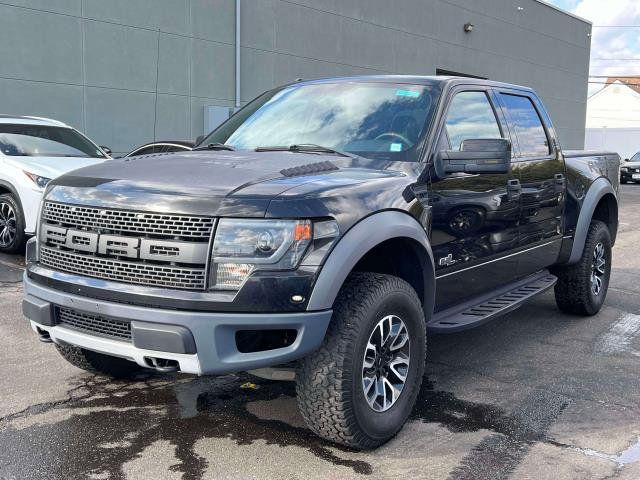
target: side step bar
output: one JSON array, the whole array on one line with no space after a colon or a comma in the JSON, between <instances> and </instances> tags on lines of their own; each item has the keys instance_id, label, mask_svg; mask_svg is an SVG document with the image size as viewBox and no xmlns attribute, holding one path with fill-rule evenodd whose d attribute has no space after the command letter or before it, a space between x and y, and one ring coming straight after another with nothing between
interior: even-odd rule
<instances>
[{"instance_id":1,"label":"side step bar","mask_svg":"<svg viewBox=\"0 0 640 480\"><path fill-rule=\"evenodd\" d=\"M533 275L484 296L478 297L460 305L435 313L427 328L430 333L448 333L464 330L478 326L490 320L516 309L529 299L546 291L553 287L557 281L557 277L545 271Z\"/></svg>"}]
</instances>

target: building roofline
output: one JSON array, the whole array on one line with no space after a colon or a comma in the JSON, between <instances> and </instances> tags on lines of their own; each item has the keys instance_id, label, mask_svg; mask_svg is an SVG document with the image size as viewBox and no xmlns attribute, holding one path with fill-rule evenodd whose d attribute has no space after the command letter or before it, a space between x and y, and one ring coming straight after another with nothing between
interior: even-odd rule
<instances>
[{"instance_id":1,"label":"building roofline","mask_svg":"<svg viewBox=\"0 0 640 480\"><path fill-rule=\"evenodd\" d=\"M551 8L568 16L572 17L585 23L591 26L594 24L591 21L572 13L554 5L544 0L532 0L534 1L541 4Z\"/></svg>"}]
</instances>

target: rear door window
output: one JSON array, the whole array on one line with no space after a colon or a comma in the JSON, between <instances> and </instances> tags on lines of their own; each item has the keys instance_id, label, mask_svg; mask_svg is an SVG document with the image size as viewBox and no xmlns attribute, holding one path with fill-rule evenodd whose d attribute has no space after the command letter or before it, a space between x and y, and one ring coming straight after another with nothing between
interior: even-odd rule
<instances>
[{"instance_id":1,"label":"rear door window","mask_svg":"<svg viewBox=\"0 0 640 480\"><path fill-rule=\"evenodd\" d=\"M517 138L521 156L528 157L545 156L549 155L550 151L548 139L540 117L530 98L523 96L504 93L500 94L514 129Z\"/></svg>"}]
</instances>

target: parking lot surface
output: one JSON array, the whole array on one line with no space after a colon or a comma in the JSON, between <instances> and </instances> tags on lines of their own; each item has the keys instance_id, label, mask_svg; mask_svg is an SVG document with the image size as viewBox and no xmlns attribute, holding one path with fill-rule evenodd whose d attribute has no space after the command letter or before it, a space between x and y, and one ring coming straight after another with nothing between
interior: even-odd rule
<instances>
[{"instance_id":1,"label":"parking lot surface","mask_svg":"<svg viewBox=\"0 0 640 480\"><path fill-rule=\"evenodd\" d=\"M23 258L0 254L0 479L280 479L422 478L427 479L640 479L640 185L623 186L619 236L614 252L614 267L607 302L598 316L583 318L564 315L556 309L552 293L545 294L513 313L471 331L430 338L427 372L419 400L410 421L392 442L372 452L356 452L324 442L307 430L296 411L294 384L261 380L243 374L218 377L150 374L128 383L90 375L65 363L52 346L37 342L21 312Z\"/></svg>"}]
</instances>

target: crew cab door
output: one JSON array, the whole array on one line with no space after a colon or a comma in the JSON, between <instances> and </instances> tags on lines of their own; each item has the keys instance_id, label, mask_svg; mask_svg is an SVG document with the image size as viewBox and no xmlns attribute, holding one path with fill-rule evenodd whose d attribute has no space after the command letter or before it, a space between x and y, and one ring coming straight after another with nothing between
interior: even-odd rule
<instances>
[{"instance_id":1,"label":"crew cab door","mask_svg":"<svg viewBox=\"0 0 640 480\"><path fill-rule=\"evenodd\" d=\"M512 281L517 267L517 261L511 254L518 246L518 221L520 210L520 189L517 175L510 171L506 173L494 173L480 174L456 173L434 180L430 187L430 204L433 216L431 241L436 265L437 286L436 291L436 311ZM448 95L447 104L438 127L436 151L461 150L464 140L510 138L501 110L494 104L493 94L486 88L475 86L458 86Z\"/></svg>"},{"instance_id":2,"label":"crew cab door","mask_svg":"<svg viewBox=\"0 0 640 480\"><path fill-rule=\"evenodd\" d=\"M533 93L507 89L498 89L494 92L507 121L512 135L514 152L513 165L514 173L519 177L521 188L521 211L519 221L519 247L524 252L519 256L518 273L521 276L539 271L555 263L558 257L562 238L562 222L565 200L565 165L549 118L539 100Z\"/></svg>"}]
</instances>

